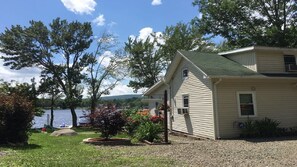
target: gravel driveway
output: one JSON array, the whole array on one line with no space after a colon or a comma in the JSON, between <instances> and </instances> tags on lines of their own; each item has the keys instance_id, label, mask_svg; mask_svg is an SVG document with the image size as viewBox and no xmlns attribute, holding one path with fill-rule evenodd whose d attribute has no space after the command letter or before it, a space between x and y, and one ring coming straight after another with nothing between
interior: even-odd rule
<instances>
[{"instance_id":1,"label":"gravel driveway","mask_svg":"<svg viewBox=\"0 0 297 167\"><path fill-rule=\"evenodd\" d=\"M172 143L169 145L153 145L131 146L120 146L110 148L112 149L119 149L116 147L121 147L121 150L127 150L123 152L132 158L141 155L145 155L151 157L157 156L173 160L175 165L174 166L225 166L243 167L250 166L290 166L297 166L297 138L278 138L266 140L262 139L257 139L248 141L246 140L219 140L215 141L211 140L197 140L185 137L175 136L170 135L169 139ZM168 166L165 163L164 166Z\"/></svg>"}]
</instances>

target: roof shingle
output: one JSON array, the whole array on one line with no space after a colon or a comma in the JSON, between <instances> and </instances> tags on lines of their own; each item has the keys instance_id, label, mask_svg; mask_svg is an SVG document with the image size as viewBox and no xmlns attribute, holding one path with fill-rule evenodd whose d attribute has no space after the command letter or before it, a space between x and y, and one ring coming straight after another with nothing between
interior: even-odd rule
<instances>
[{"instance_id":1,"label":"roof shingle","mask_svg":"<svg viewBox=\"0 0 297 167\"><path fill-rule=\"evenodd\" d=\"M207 53L188 51L179 51L184 57L190 61L199 68L210 77L223 76L236 76L236 77L240 76L244 77L249 76L253 77L258 76L264 76L247 68L243 66L238 63L219 55L215 53Z\"/></svg>"}]
</instances>

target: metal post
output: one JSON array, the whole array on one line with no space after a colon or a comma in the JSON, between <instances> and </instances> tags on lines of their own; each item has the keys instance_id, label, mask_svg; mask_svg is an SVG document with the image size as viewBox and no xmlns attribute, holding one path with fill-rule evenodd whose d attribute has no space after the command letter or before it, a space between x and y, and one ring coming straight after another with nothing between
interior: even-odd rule
<instances>
[{"instance_id":1,"label":"metal post","mask_svg":"<svg viewBox=\"0 0 297 167\"><path fill-rule=\"evenodd\" d=\"M168 120L167 107L168 109L167 102L167 90L165 90L164 95L164 135L165 143L168 143Z\"/></svg>"}]
</instances>

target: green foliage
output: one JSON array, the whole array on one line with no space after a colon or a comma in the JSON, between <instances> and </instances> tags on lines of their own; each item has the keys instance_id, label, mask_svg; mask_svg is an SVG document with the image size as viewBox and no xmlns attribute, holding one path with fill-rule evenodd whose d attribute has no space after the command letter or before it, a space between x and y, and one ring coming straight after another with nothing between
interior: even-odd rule
<instances>
[{"instance_id":1,"label":"green foliage","mask_svg":"<svg viewBox=\"0 0 297 167\"><path fill-rule=\"evenodd\" d=\"M15 94L20 96L25 97L31 102L33 107L35 116L41 116L44 114L44 110L40 108L37 104L37 91L36 93L34 78L30 81L32 81L32 84L31 85L27 83L19 83L14 81L8 82L4 82L0 80L0 92L5 95L11 95Z\"/></svg>"},{"instance_id":2,"label":"green foliage","mask_svg":"<svg viewBox=\"0 0 297 167\"><path fill-rule=\"evenodd\" d=\"M138 109L131 109L126 111L125 110L124 114L126 118L127 122L126 121L125 129L129 135L133 137L133 136L135 133L140 124L145 123L143 122L148 122L149 120L149 116L147 115L143 115L138 112Z\"/></svg>"},{"instance_id":3,"label":"green foliage","mask_svg":"<svg viewBox=\"0 0 297 167\"><path fill-rule=\"evenodd\" d=\"M160 134L163 130L163 119L155 116L150 116L148 110L139 111L135 110L131 110L127 112L126 111L127 122L125 128L127 132L134 140L139 141L147 140L151 142L158 140L160 140Z\"/></svg>"},{"instance_id":4,"label":"green foliage","mask_svg":"<svg viewBox=\"0 0 297 167\"><path fill-rule=\"evenodd\" d=\"M126 121L121 113L112 109L104 108L100 109L97 109L93 115L90 116L94 119L94 126L96 129L97 127L100 133L101 131L101 136L105 138L107 140L112 136L116 135L119 131L121 131L126 122Z\"/></svg>"},{"instance_id":5,"label":"green foliage","mask_svg":"<svg viewBox=\"0 0 297 167\"><path fill-rule=\"evenodd\" d=\"M253 120L255 121L249 120L244 123L244 127L243 127L241 136L246 137L270 137L277 136L281 133L278 132L280 132L278 127L280 123L279 121L270 119L265 117L264 119L258 120Z\"/></svg>"},{"instance_id":6,"label":"green foliage","mask_svg":"<svg viewBox=\"0 0 297 167\"><path fill-rule=\"evenodd\" d=\"M73 126L77 126L77 117L74 110L79 104L81 100L82 88L80 84L85 77L82 73L83 69L88 66L90 54L86 52L93 40L92 39L93 32L90 23L82 23L75 21L69 23L65 20L56 17L48 27L40 21L30 21L30 25L23 27L19 25L13 26L5 30L5 32L0 34L0 51L6 54L3 57L5 66L9 66L13 69L20 69L26 67L32 67L36 66L42 68L42 77L51 77L55 79L55 84L56 82L65 95L65 101L67 105L71 110L73 120L72 121Z\"/></svg>"},{"instance_id":7,"label":"green foliage","mask_svg":"<svg viewBox=\"0 0 297 167\"><path fill-rule=\"evenodd\" d=\"M27 143L27 142L29 135L29 131L32 125L32 121L34 117L34 109L31 102L27 99L23 97L16 94L4 95L0 95L0 144L13 143Z\"/></svg>"},{"instance_id":8,"label":"green foliage","mask_svg":"<svg viewBox=\"0 0 297 167\"><path fill-rule=\"evenodd\" d=\"M197 6L201 17L196 17L193 21L203 34L209 34L215 36L221 36L225 38L229 47L234 48L244 47L254 45L284 47L297 47L297 41L296 37L297 31L296 26L297 20L296 13L297 5L296 1L280 0L276 1L266 0L253 0L249 1L241 0L194 0L193 5Z\"/></svg>"},{"instance_id":9,"label":"green foliage","mask_svg":"<svg viewBox=\"0 0 297 167\"><path fill-rule=\"evenodd\" d=\"M141 123L137 129L135 134L134 137L140 141L145 140L152 142L160 139L160 135L159 137L160 132L162 132L162 125L158 123L154 123L151 121L147 121L142 123Z\"/></svg>"},{"instance_id":10,"label":"green foliage","mask_svg":"<svg viewBox=\"0 0 297 167\"><path fill-rule=\"evenodd\" d=\"M171 61L176 54L177 50L196 51L212 52L214 48L214 44L209 41L209 39L205 38L204 35L199 32L197 27L192 25L193 24L186 24L179 22L181 23L178 23L174 26L167 26L164 32L162 37L165 41L165 43L161 45L160 49L162 56L164 56L165 57L167 61Z\"/></svg>"},{"instance_id":11,"label":"green foliage","mask_svg":"<svg viewBox=\"0 0 297 167\"><path fill-rule=\"evenodd\" d=\"M277 134L278 127L280 123L279 121L270 119L265 117L264 119L260 120L255 120L254 125L256 129L257 133L258 136L265 137L276 136Z\"/></svg>"},{"instance_id":12,"label":"green foliage","mask_svg":"<svg viewBox=\"0 0 297 167\"><path fill-rule=\"evenodd\" d=\"M160 73L166 68L166 64L165 57L161 55L159 51L155 49L155 45L159 45L157 38L158 37L148 37L147 39L143 40L136 38L135 39L129 38L127 43L126 41L125 46L125 51L129 54L128 58L130 74L133 80L129 81L129 86L133 88L136 93L138 89L152 86L157 82L159 81Z\"/></svg>"}]
</instances>

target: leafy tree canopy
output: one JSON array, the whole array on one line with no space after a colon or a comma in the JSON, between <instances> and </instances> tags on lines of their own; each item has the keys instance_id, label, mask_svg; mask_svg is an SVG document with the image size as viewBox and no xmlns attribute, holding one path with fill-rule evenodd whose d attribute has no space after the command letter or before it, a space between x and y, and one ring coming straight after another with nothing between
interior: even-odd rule
<instances>
[{"instance_id":1,"label":"leafy tree canopy","mask_svg":"<svg viewBox=\"0 0 297 167\"><path fill-rule=\"evenodd\" d=\"M92 39L93 32L90 23L81 23L76 21L68 23L67 21L58 18L53 20L49 27L45 26L41 21L30 21L30 25L27 27L23 27L19 25L13 26L10 29L6 29L5 32L0 34L0 52L5 53L4 60L4 65L9 66L13 69L20 69L24 67L31 67L36 66L41 68L43 76L51 76L57 80L57 82L65 95L65 100L68 106L71 110L73 121L73 126L77 126L77 118L74 110L79 103L82 97L81 95L82 90L79 84L85 76L80 72L89 64L88 59L89 55L86 51L89 47L93 40Z\"/></svg>"},{"instance_id":2,"label":"leafy tree canopy","mask_svg":"<svg viewBox=\"0 0 297 167\"><path fill-rule=\"evenodd\" d=\"M125 46L126 44L125 49L128 54L129 63L130 75L134 80L129 81L129 86L133 88L137 92L138 89L153 86L159 80L161 72L165 69L166 65L166 61L165 58L156 47L157 46L159 45L158 41L156 36L154 37L148 37L147 39L143 40L136 38L135 39L129 38L127 43L126 41Z\"/></svg>"},{"instance_id":3,"label":"leafy tree canopy","mask_svg":"<svg viewBox=\"0 0 297 167\"><path fill-rule=\"evenodd\" d=\"M214 48L214 44L211 42L200 33L198 27L191 25L193 24L189 24L181 23L182 22L178 23L174 26L168 26L163 33L162 37L164 41L164 45L163 43L160 48L162 56L163 56L168 60L166 61L171 61L175 55L177 51L178 50L182 50L201 51L212 52Z\"/></svg>"},{"instance_id":4,"label":"leafy tree canopy","mask_svg":"<svg viewBox=\"0 0 297 167\"><path fill-rule=\"evenodd\" d=\"M196 17L193 21L203 34L210 34L214 36L220 35L226 39L228 45L234 48L239 47L244 47L253 45L285 47L297 47L297 37L296 39L297 31L296 27L297 21L297 5L295 0L194 0L193 4L198 7L198 9L201 14L200 18Z\"/></svg>"}]
</instances>

